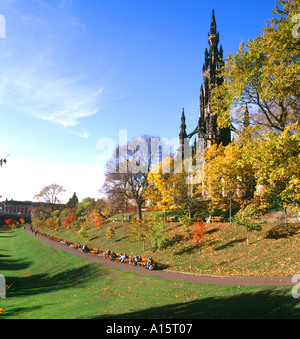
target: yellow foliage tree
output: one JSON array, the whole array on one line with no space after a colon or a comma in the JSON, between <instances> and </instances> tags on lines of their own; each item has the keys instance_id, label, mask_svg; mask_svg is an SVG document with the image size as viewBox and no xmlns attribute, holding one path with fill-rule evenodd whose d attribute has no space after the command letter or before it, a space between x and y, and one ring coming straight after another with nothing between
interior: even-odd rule
<instances>
[{"instance_id":1,"label":"yellow foliage tree","mask_svg":"<svg viewBox=\"0 0 300 339\"><path fill-rule=\"evenodd\" d=\"M165 213L169 210L176 209L175 198L175 183L174 162L174 158L164 158L163 161L155 165L151 170L148 175L149 187L147 193L147 198L155 202L159 209Z\"/></svg>"},{"instance_id":2,"label":"yellow foliage tree","mask_svg":"<svg viewBox=\"0 0 300 339\"><path fill-rule=\"evenodd\" d=\"M192 211L196 201L196 197L199 196L199 184L191 184L189 179L198 173L187 173L183 167L181 171L175 171L175 159L166 157L161 162L151 169L148 175L148 180L150 185L147 194L148 199L154 201L161 211L165 213L169 210L181 209L186 212L189 216L191 218Z\"/></svg>"},{"instance_id":3,"label":"yellow foliage tree","mask_svg":"<svg viewBox=\"0 0 300 339\"><path fill-rule=\"evenodd\" d=\"M246 149L249 145L247 147L237 139L227 146L220 145L220 146L215 145L206 151L205 178L204 183L205 191L209 198L211 203L210 204L212 209L217 208L225 210L228 204L228 199L237 199L241 198L252 199L255 191L256 184L252 165L249 161Z\"/></svg>"}]
</instances>

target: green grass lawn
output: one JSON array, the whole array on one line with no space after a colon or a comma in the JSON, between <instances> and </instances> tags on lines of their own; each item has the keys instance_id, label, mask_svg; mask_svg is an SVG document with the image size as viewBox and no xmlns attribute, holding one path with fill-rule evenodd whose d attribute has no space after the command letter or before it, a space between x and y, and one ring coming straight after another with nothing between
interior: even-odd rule
<instances>
[{"instance_id":1,"label":"green grass lawn","mask_svg":"<svg viewBox=\"0 0 300 339\"><path fill-rule=\"evenodd\" d=\"M7 294L7 299L0 299L0 307L5 307L5 313L0 315L1 319L63 319L86 318L115 319L193 319L216 318L300 318L299 302L291 297L291 288L257 287L226 287L177 282L137 275L107 268L57 250L26 233L22 228L12 232L0 232L0 273L5 276L9 285L14 284Z\"/></svg>"}]
</instances>

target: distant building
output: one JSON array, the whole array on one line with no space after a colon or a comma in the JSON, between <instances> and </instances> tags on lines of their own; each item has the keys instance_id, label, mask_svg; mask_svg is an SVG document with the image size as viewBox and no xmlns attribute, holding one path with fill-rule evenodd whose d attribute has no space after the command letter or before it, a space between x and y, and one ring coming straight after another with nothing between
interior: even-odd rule
<instances>
[{"instance_id":1,"label":"distant building","mask_svg":"<svg viewBox=\"0 0 300 339\"><path fill-rule=\"evenodd\" d=\"M7 200L3 202L0 202L0 215L5 216L26 217L30 217L31 215L32 202L28 201L23 202L11 200L9 201Z\"/></svg>"},{"instance_id":2,"label":"distant building","mask_svg":"<svg viewBox=\"0 0 300 339\"><path fill-rule=\"evenodd\" d=\"M44 208L49 205L49 204L41 202L21 201L8 200L1 202L0 203L0 223L7 219L11 218L16 220L20 218L24 218L26 222L30 223L31 221L32 213L34 209L39 208L39 209ZM66 205L62 204L55 204L55 209L60 210L64 209Z\"/></svg>"}]
</instances>

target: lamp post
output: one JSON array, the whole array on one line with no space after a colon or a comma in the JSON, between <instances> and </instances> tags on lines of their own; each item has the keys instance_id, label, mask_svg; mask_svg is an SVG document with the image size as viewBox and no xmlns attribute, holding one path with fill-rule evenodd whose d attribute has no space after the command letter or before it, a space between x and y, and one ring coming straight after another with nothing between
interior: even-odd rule
<instances>
[{"instance_id":1,"label":"lamp post","mask_svg":"<svg viewBox=\"0 0 300 339\"><path fill-rule=\"evenodd\" d=\"M230 217L230 226L232 223L232 199L234 195L233 191L229 191L227 195L229 199L230 203L230 209L229 213Z\"/></svg>"}]
</instances>

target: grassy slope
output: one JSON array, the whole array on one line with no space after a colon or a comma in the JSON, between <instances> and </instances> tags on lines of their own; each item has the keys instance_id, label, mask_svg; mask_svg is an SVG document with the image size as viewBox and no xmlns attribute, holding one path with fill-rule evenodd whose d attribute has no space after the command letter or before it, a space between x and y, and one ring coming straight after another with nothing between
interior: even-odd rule
<instances>
[{"instance_id":1,"label":"grassy slope","mask_svg":"<svg viewBox=\"0 0 300 339\"><path fill-rule=\"evenodd\" d=\"M145 257L152 256L169 269L175 271L184 271L205 274L236 276L292 276L299 273L300 249L299 245L300 239L300 225L295 225L289 228L266 224L261 232L254 232L249 235L250 247L246 242L247 235L244 228L237 228L228 224L209 224L206 228L207 233L204 238L201 257L191 235L192 226L189 230L189 237L185 227L178 223L168 223L169 239L167 246L160 253L152 251L149 243L145 243L145 251L142 243L134 243L130 241L128 230L130 225L116 222L106 225L99 231L94 227L87 230L87 238L80 237L75 228L58 232L47 230L42 231L74 242L85 243L91 247L96 247L102 250L108 248L113 251L130 255L140 254ZM106 240L106 231L109 226L116 227L116 237L115 241Z\"/></svg>"},{"instance_id":2,"label":"grassy slope","mask_svg":"<svg viewBox=\"0 0 300 339\"><path fill-rule=\"evenodd\" d=\"M27 319L58 318L100 318L104 319L123 318L147 319L154 318L158 319L231 318L299 318L300 310L296 302L291 296L290 288L224 287L172 282L132 274L106 268L56 250L32 237L21 229L12 233L0 232L0 273L6 276L8 284L15 283L7 295L7 299L0 300L0 306L7 310L0 318L23 318Z\"/></svg>"}]
</instances>

